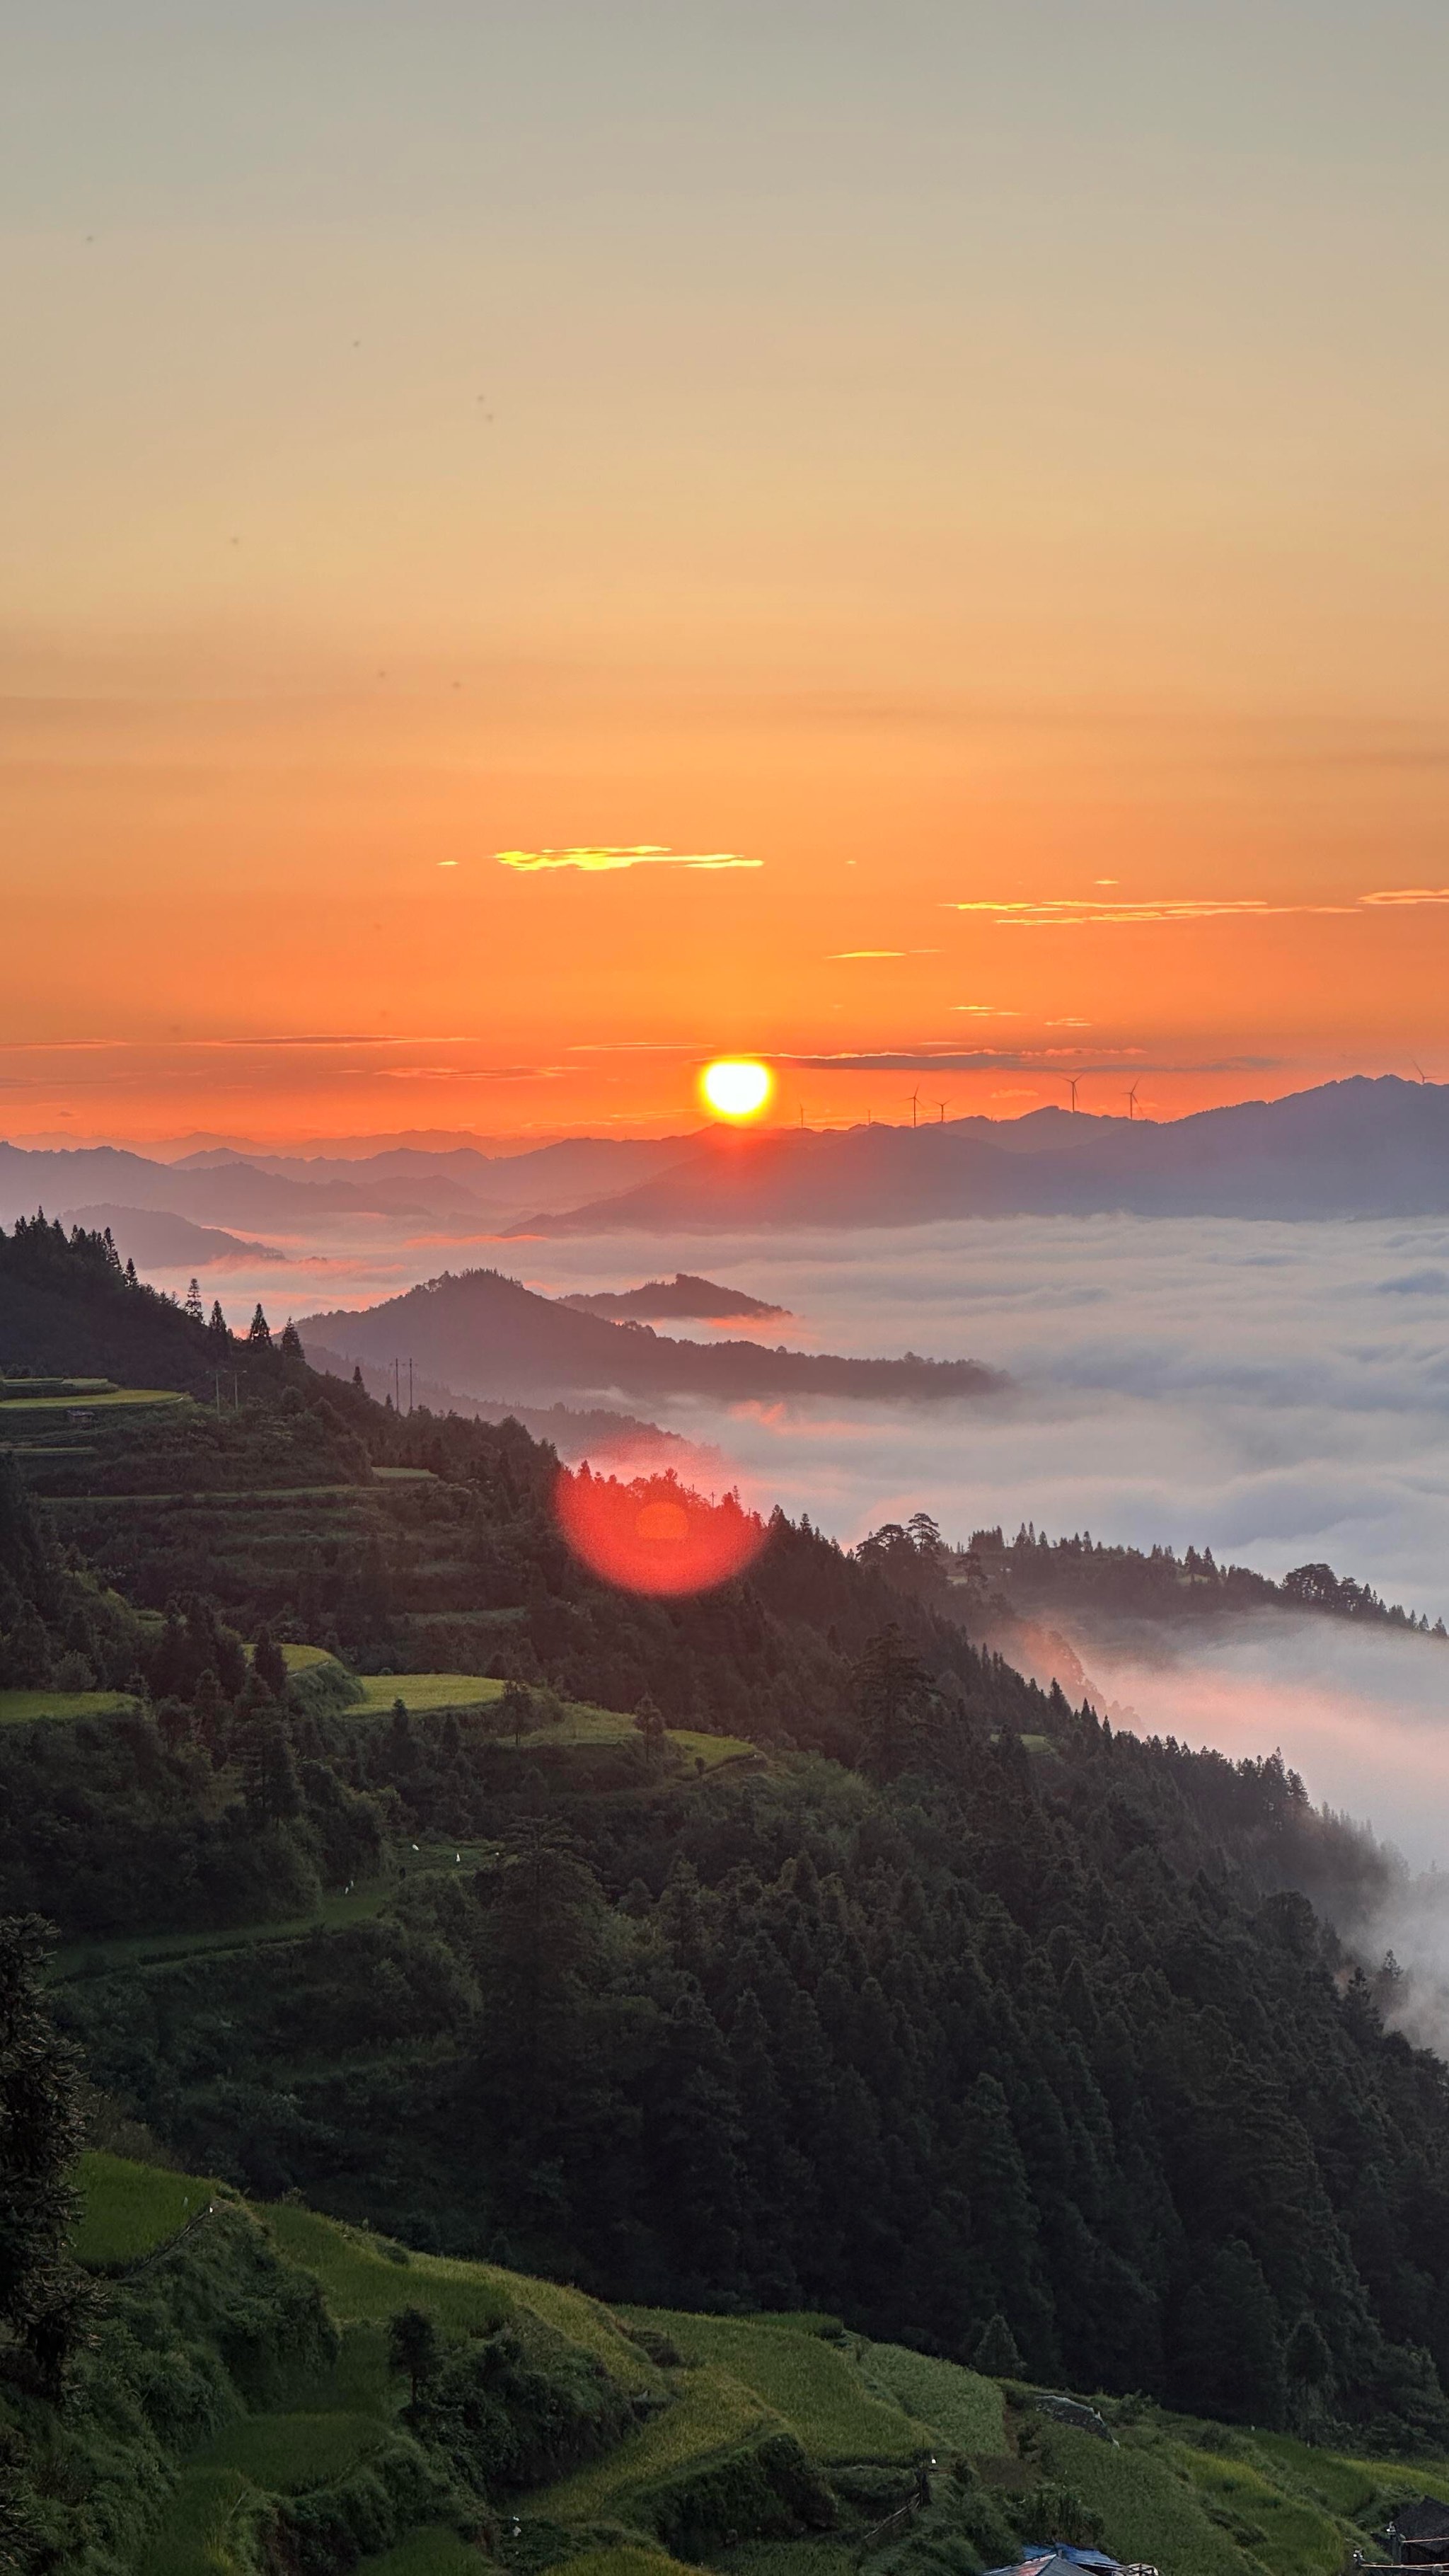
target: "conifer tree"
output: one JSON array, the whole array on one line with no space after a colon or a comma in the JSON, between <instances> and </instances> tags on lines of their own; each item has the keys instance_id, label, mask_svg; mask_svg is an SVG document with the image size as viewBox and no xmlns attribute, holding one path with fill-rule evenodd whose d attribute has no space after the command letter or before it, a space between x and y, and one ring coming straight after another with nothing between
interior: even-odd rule
<instances>
[{"instance_id":1,"label":"conifer tree","mask_svg":"<svg viewBox=\"0 0 1449 2576\"><path fill-rule=\"evenodd\" d=\"M289 1316L280 1337L280 1348L282 1356L289 1359L301 1360L305 1357L301 1338L293 1320Z\"/></svg>"},{"instance_id":2,"label":"conifer tree","mask_svg":"<svg viewBox=\"0 0 1449 2576\"><path fill-rule=\"evenodd\" d=\"M84 2138L79 2102L79 2058L58 2035L44 2000L40 1969L50 1935L39 1917L0 1918L0 2328L17 2349L40 2391L58 2396L66 2366L83 2334L87 2304L85 2285L66 2252L78 2205L68 2177Z\"/></svg>"},{"instance_id":3,"label":"conifer tree","mask_svg":"<svg viewBox=\"0 0 1449 2576\"><path fill-rule=\"evenodd\" d=\"M1022 2358L1005 2317L997 2310L983 2329L970 2358L970 2366L983 2376L1004 2377L1019 2377L1022 2370Z\"/></svg>"},{"instance_id":4,"label":"conifer tree","mask_svg":"<svg viewBox=\"0 0 1449 2576\"><path fill-rule=\"evenodd\" d=\"M287 1685L287 1668L281 1648L273 1639L269 1627L264 1625L259 1632L252 1658L252 1670L274 1699L281 1700L285 1697Z\"/></svg>"},{"instance_id":5,"label":"conifer tree","mask_svg":"<svg viewBox=\"0 0 1449 2576\"><path fill-rule=\"evenodd\" d=\"M271 1348L270 1328L260 1301L257 1302L247 1337L248 1345L255 1348Z\"/></svg>"},{"instance_id":6,"label":"conifer tree","mask_svg":"<svg viewBox=\"0 0 1449 2576\"><path fill-rule=\"evenodd\" d=\"M190 1319L198 1323L202 1323L204 1311L198 1278L193 1275L190 1280L183 1305L183 1310Z\"/></svg>"},{"instance_id":7,"label":"conifer tree","mask_svg":"<svg viewBox=\"0 0 1449 2576\"><path fill-rule=\"evenodd\" d=\"M214 1299L209 1322L208 1329L213 1341L223 1347L230 1342L231 1336L219 1299Z\"/></svg>"}]
</instances>

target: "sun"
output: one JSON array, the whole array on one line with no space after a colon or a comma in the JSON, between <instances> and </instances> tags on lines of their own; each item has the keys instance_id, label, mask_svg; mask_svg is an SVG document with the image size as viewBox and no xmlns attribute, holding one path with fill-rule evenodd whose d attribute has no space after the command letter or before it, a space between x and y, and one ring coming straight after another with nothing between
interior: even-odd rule
<instances>
[{"instance_id":1,"label":"sun","mask_svg":"<svg viewBox=\"0 0 1449 2576\"><path fill-rule=\"evenodd\" d=\"M700 1089L707 1106L718 1116L734 1120L746 1120L755 1116L767 1105L774 1087L772 1074L766 1065L756 1060L722 1059L710 1063L700 1076Z\"/></svg>"}]
</instances>

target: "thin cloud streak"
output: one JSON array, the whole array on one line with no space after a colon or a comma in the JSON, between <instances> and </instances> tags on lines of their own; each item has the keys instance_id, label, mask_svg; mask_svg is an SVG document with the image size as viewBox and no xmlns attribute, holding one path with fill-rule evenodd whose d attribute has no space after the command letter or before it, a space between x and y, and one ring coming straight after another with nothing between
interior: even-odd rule
<instances>
[{"instance_id":1,"label":"thin cloud streak","mask_svg":"<svg viewBox=\"0 0 1449 2576\"><path fill-rule=\"evenodd\" d=\"M1093 926L1102 927L1217 920L1230 918L1267 919L1298 916L1350 917L1368 907L1408 908L1449 905L1449 889L1409 888L1372 891L1345 903L1273 903L1254 897L1215 899L1208 898L1003 900L977 899L947 902L941 907L955 912L990 916L995 926L1029 928Z\"/></svg>"},{"instance_id":2,"label":"thin cloud streak","mask_svg":"<svg viewBox=\"0 0 1449 2576\"><path fill-rule=\"evenodd\" d=\"M514 871L525 873L573 869L587 874L619 872L646 865L667 866L710 872L741 869L760 870L764 862L731 852L679 853L661 845L608 846L604 845L536 850L505 850L494 854L499 864Z\"/></svg>"}]
</instances>

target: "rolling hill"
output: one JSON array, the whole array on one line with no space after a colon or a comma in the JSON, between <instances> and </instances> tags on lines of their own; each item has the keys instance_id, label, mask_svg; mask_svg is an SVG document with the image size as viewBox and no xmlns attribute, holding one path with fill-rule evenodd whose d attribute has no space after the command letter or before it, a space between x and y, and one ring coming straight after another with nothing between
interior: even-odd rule
<instances>
[{"instance_id":1,"label":"rolling hill","mask_svg":"<svg viewBox=\"0 0 1449 2576\"><path fill-rule=\"evenodd\" d=\"M982 1395L1003 1381L974 1360L851 1359L729 1341L705 1346L657 1335L647 1326L614 1323L535 1293L494 1270L447 1274L369 1309L316 1314L298 1324L305 1346L320 1345L351 1360L384 1364L401 1352L434 1376L465 1391L547 1401L560 1396L622 1394L628 1397L709 1396L717 1401L766 1400L788 1394L871 1399L935 1399Z\"/></svg>"}]
</instances>

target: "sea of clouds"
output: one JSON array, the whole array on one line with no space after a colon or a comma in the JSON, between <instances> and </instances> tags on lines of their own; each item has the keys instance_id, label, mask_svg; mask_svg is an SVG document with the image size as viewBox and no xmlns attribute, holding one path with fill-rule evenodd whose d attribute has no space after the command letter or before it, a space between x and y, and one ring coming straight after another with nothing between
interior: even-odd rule
<instances>
[{"instance_id":1,"label":"sea of clouds","mask_svg":"<svg viewBox=\"0 0 1449 2576\"><path fill-rule=\"evenodd\" d=\"M625 1286L684 1267L788 1307L789 1320L757 1328L758 1338L816 1350L977 1358L1006 1373L999 1394L951 1404L642 1405L710 1453L705 1482L738 1482L749 1501L808 1515L847 1544L878 1522L928 1508L952 1539L998 1522L1136 1543L1194 1544L1273 1574L1321 1559L1433 1618L1449 1615L1449 1221L1319 1224L1099 1217L973 1221L852 1234L409 1244L389 1228L291 1251L289 1262L225 1286L229 1313L260 1292L275 1323L289 1306L370 1301L446 1266L495 1265L546 1291ZM1240 1753L1281 1747L1319 1800L1368 1818L1418 1866L1449 1855L1449 1647L1330 1621L1257 1624L1147 1660L1095 1638L1083 1659L1106 1696L1130 1705L1144 1727ZM502 1396L481 1360L473 1392Z\"/></svg>"}]
</instances>

